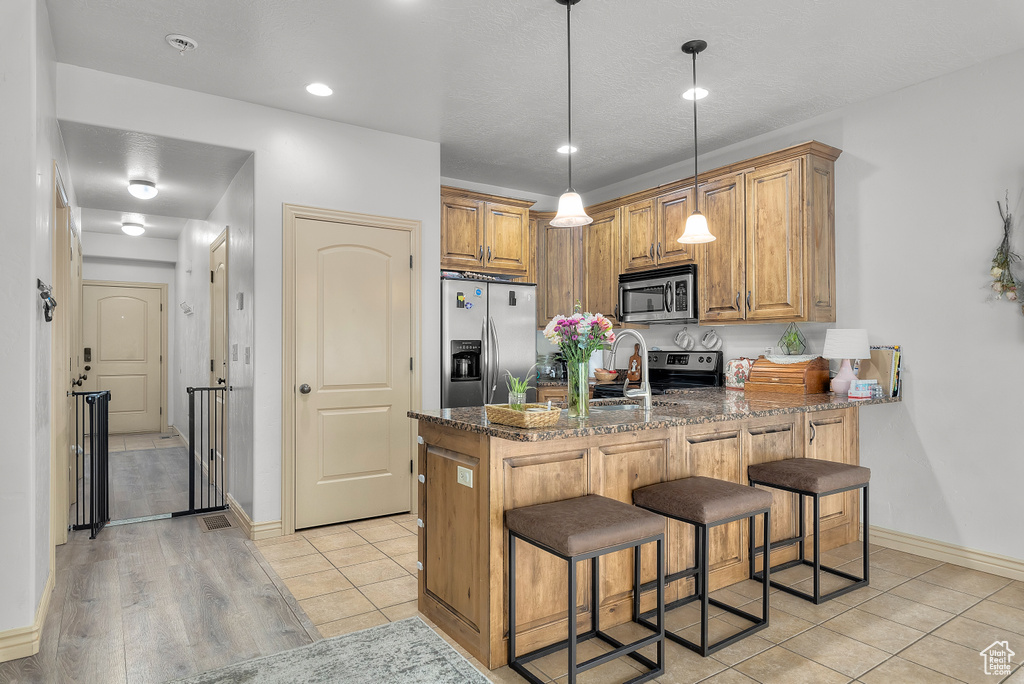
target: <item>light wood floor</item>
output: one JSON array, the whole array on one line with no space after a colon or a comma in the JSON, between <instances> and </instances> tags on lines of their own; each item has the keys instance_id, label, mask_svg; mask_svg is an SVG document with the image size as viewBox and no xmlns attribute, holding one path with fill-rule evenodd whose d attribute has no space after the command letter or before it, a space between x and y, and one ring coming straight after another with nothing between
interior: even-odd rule
<instances>
[{"instance_id":1,"label":"light wood floor","mask_svg":"<svg viewBox=\"0 0 1024 684\"><path fill-rule=\"evenodd\" d=\"M67 544L57 548L57 581L45 622L40 652L35 656L0 664L0 683L26 682L108 684L162 682L222 667L228 664L305 645L319 637L289 595L286 599L252 551L256 548L235 528L203 533L194 516L104 528L98 539L90 541L87 532L73 532Z\"/></svg>"}]
</instances>

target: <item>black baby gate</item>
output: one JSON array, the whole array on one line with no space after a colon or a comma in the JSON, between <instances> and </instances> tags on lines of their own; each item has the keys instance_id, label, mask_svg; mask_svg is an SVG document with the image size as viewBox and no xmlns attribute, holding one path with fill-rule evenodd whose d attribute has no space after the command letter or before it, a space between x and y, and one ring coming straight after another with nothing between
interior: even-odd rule
<instances>
[{"instance_id":1,"label":"black baby gate","mask_svg":"<svg viewBox=\"0 0 1024 684\"><path fill-rule=\"evenodd\" d=\"M108 427L110 391L73 392L75 416L72 452L75 462L75 511L72 524L74 530L90 529L90 538L95 539L101 529L110 521L109 502Z\"/></svg>"},{"instance_id":2,"label":"black baby gate","mask_svg":"<svg viewBox=\"0 0 1024 684\"><path fill-rule=\"evenodd\" d=\"M197 514L227 509L225 479L225 404L227 387L223 386L211 387L187 387L189 414L189 504L188 509L172 514L176 516Z\"/></svg>"}]
</instances>

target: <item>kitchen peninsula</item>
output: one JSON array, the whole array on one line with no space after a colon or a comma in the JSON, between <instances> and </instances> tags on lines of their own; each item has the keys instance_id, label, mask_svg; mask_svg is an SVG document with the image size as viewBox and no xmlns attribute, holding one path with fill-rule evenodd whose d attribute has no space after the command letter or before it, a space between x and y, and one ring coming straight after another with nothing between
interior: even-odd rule
<instances>
[{"instance_id":1,"label":"kitchen peninsula","mask_svg":"<svg viewBox=\"0 0 1024 684\"><path fill-rule=\"evenodd\" d=\"M507 661L507 536L504 525L505 510L596 493L630 503L633 489L665 481L699 475L745 484L747 465L803 456L859 464L859 405L899 402L899 398L855 401L833 395L745 394L720 388L675 391L656 398L650 416L633 403L595 404L588 419L570 419L565 412L551 428L523 429L488 423L483 407L409 412L419 423L419 516L423 527L419 536L419 610L493 670ZM523 543L517 551L517 575L519 586L531 588L517 594L517 650L524 652L564 639L567 589L564 562ZM716 530L711 545L711 590L748 578L746 527L733 522ZM628 551L609 555L601 565L601 623L609 626L629 619L633 559ZM858 539L860 515L855 491L822 500L822 549L827 550ZM667 573L676 572L694 564L691 527L671 521L667 529ZM797 535L796 495L776 491L772 522L772 540ZM577 617L578 625L590 624L589 571L581 567ZM677 582L666 591L666 602L691 592L688 582ZM796 546L773 550L773 565L796 557ZM654 579L655 565L653 549L644 558L644 582ZM644 606L653 605L653 589L642 596Z\"/></svg>"}]
</instances>

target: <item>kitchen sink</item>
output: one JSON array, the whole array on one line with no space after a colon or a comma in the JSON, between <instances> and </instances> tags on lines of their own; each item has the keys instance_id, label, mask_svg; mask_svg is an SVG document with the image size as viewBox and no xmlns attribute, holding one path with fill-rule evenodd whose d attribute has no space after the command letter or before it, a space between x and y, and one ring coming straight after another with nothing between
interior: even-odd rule
<instances>
[{"instance_id":1,"label":"kitchen sink","mask_svg":"<svg viewBox=\"0 0 1024 684\"><path fill-rule=\"evenodd\" d=\"M603 405L590 403L590 411L625 411L642 410L642 406L635 404L615 404Z\"/></svg>"}]
</instances>

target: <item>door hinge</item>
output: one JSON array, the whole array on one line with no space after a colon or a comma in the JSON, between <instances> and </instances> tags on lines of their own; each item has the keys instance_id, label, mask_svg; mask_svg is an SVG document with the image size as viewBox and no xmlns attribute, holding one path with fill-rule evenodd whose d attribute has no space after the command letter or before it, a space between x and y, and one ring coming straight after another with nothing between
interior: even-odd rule
<instances>
[{"instance_id":1,"label":"door hinge","mask_svg":"<svg viewBox=\"0 0 1024 684\"><path fill-rule=\"evenodd\" d=\"M163 310L163 306L161 302L160 307L160 311L162 312Z\"/></svg>"},{"instance_id":2,"label":"door hinge","mask_svg":"<svg viewBox=\"0 0 1024 684\"><path fill-rule=\"evenodd\" d=\"M210 361L210 372L213 372L214 370L214 361L212 358Z\"/></svg>"},{"instance_id":3,"label":"door hinge","mask_svg":"<svg viewBox=\"0 0 1024 684\"><path fill-rule=\"evenodd\" d=\"M413 269L413 255L410 255L409 259L410 269Z\"/></svg>"},{"instance_id":4,"label":"door hinge","mask_svg":"<svg viewBox=\"0 0 1024 684\"><path fill-rule=\"evenodd\" d=\"M411 458L409 463L410 473L413 473L413 461Z\"/></svg>"},{"instance_id":5,"label":"door hinge","mask_svg":"<svg viewBox=\"0 0 1024 684\"><path fill-rule=\"evenodd\" d=\"M414 370L413 369L413 357L410 357L410 371Z\"/></svg>"},{"instance_id":6,"label":"door hinge","mask_svg":"<svg viewBox=\"0 0 1024 684\"><path fill-rule=\"evenodd\" d=\"M160 407L159 412L160 415L162 415L162 407Z\"/></svg>"},{"instance_id":7,"label":"door hinge","mask_svg":"<svg viewBox=\"0 0 1024 684\"><path fill-rule=\"evenodd\" d=\"M213 283L214 283L214 272L212 269L210 272L210 282Z\"/></svg>"}]
</instances>

